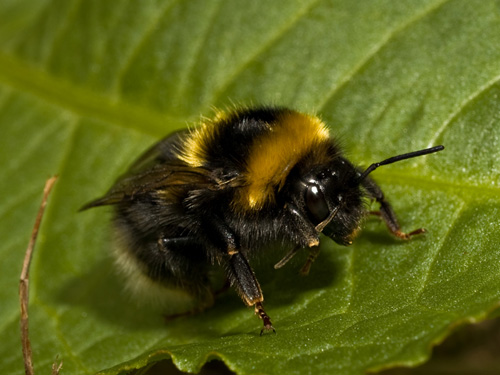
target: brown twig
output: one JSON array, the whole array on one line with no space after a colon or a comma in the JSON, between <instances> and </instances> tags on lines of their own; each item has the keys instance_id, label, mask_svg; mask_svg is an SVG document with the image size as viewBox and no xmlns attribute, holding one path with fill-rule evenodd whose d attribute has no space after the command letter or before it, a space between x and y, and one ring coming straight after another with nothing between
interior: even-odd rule
<instances>
[{"instance_id":1,"label":"brown twig","mask_svg":"<svg viewBox=\"0 0 500 375\"><path fill-rule=\"evenodd\" d=\"M59 375L59 373L62 367L62 360L58 365L55 361L52 365L52 375ZM56 360L57 362L57 359Z\"/></svg>"},{"instance_id":2,"label":"brown twig","mask_svg":"<svg viewBox=\"0 0 500 375\"><path fill-rule=\"evenodd\" d=\"M32 361L32 354L28 331L28 312L29 290L29 270L34 249L43 214L46 206L48 197L53 186L58 176L54 176L46 181L42 200L36 219L25 255L23 266L20 278L19 294L21 313L20 321L21 325L21 337L25 371L26 375L33 375L34 373ZM53 374L58 374L59 367L53 367Z\"/></svg>"}]
</instances>

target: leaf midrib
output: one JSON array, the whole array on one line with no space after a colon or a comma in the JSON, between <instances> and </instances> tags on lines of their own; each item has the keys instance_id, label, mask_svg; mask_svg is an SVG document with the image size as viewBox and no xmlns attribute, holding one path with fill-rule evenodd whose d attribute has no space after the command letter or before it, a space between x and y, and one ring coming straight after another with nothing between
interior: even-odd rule
<instances>
[{"instance_id":1,"label":"leaf midrib","mask_svg":"<svg viewBox=\"0 0 500 375\"><path fill-rule=\"evenodd\" d=\"M176 118L130 102L124 102L122 98L110 97L97 92L79 87L70 82L46 73L16 58L0 53L0 82L1 82L24 93L28 93L52 104L75 113L82 117L94 118L126 128L136 130L140 128L140 132L163 137L166 123L181 124L185 119Z\"/></svg>"}]
</instances>

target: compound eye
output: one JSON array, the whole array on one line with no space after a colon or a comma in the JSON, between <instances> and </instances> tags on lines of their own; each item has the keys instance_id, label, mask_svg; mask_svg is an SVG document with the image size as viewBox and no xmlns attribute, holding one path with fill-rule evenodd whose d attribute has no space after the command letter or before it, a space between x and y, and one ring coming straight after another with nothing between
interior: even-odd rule
<instances>
[{"instance_id":1,"label":"compound eye","mask_svg":"<svg viewBox=\"0 0 500 375\"><path fill-rule=\"evenodd\" d=\"M324 195L317 185L312 184L307 187L305 195L305 199L306 205L312 218L317 221L315 224L319 223L326 219L329 215L329 211Z\"/></svg>"}]
</instances>

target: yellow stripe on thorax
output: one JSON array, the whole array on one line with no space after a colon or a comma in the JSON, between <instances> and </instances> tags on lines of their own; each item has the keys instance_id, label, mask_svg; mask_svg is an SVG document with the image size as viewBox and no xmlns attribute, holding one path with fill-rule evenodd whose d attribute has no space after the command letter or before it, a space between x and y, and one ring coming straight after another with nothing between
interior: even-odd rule
<instances>
[{"instance_id":1,"label":"yellow stripe on thorax","mask_svg":"<svg viewBox=\"0 0 500 375\"><path fill-rule=\"evenodd\" d=\"M240 192L238 203L253 210L261 209L265 203L274 200L274 192L276 188L281 189L290 171L299 160L324 141L329 138L329 133L325 125L319 118L292 111L285 113L278 119L276 124L270 127L269 133L265 134L257 139L253 145L249 154L247 168L245 175L246 184Z\"/></svg>"},{"instance_id":2,"label":"yellow stripe on thorax","mask_svg":"<svg viewBox=\"0 0 500 375\"><path fill-rule=\"evenodd\" d=\"M208 152L205 147L210 144L216 139L218 130L217 124L227 119L226 113L222 111L218 111L213 119L205 119L200 126L191 131L183 146L183 149L178 157L192 167L202 167L207 159Z\"/></svg>"},{"instance_id":3,"label":"yellow stripe on thorax","mask_svg":"<svg viewBox=\"0 0 500 375\"><path fill-rule=\"evenodd\" d=\"M241 176L242 180L232 208L241 209L259 210L268 202L273 202L276 188L281 189L290 171L298 161L311 151L319 157L317 148L320 148L329 137L329 133L325 125L319 118L292 111L282 113L273 124L268 124L268 130L256 138L251 147L247 160L246 167ZM187 137L179 158L192 167L199 167L204 165L207 160L208 151L206 147L216 141L218 136L218 123L227 119L227 115L222 111L217 113L213 120L206 120Z\"/></svg>"}]
</instances>

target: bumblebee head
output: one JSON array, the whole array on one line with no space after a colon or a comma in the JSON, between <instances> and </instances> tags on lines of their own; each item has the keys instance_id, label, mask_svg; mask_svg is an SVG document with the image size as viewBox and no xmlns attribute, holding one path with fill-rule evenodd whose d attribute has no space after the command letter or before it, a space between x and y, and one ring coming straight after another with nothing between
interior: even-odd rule
<instances>
[{"instance_id":1,"label":"bumblebee head","mask_svg":"<svg viewBox=\"0 0 500 375\"><path fill-rule=\"evenodd\" d=\"M369 174L380 166L442 150L444 146L437 146L432 148L417 151L392 157L381 162L372 164L363 172L354 166L346 159L342 157L336 157L327 165L319 165L310 169L294 182L294 192L296 199L296 204L305 214L316 228L317 232L320 232L342 245L350 245L358 232L360 222L366 211L364 207L364 198L366 194L364 189L363 184Z\"/></svg>"},{"instance_id":2,"label":"bumblebee head","mask_svg":"<svg viewBox=\"0 0 500 375\"><path fill-rule=\"evenodd\" d=\"M336 242L342 245L350 245L364 213L363 202L363 192L358 181L360 174L353 165L343 158L339 157L327 166L318 166L312 169L295 182L295 190L298 205L318 231L331 238Z\"/></svg>"}]
</instances>

